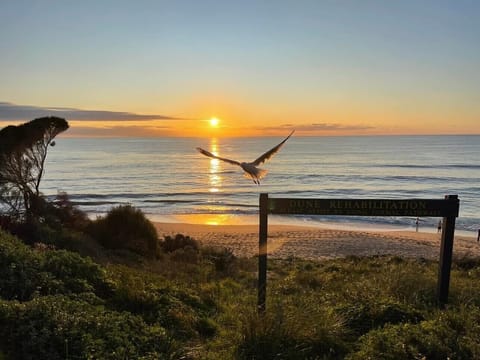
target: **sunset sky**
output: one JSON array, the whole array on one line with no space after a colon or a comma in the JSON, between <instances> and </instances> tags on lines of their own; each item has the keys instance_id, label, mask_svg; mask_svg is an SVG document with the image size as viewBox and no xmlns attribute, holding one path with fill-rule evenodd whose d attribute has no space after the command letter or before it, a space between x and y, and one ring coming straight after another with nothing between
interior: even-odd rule
<instances>
[{"instance_id":1,"label":"sunset sky","mask_svg":"<svg viewBox=\"0 0 480 360\"><path fill-rule=\"evenodd\" d=\"M480 134L480 2L475 0L418 0L386 1L350 0L230 1L226 0L132 1L97 0L69 1L2 0L0 11L0 127L46 115L64 116L71 124L68 136L202 136L285 135L294 127L297 135L444 134ZM213 116L220 120L216 126L209 121Z\"/></svg>"}]
</instances>

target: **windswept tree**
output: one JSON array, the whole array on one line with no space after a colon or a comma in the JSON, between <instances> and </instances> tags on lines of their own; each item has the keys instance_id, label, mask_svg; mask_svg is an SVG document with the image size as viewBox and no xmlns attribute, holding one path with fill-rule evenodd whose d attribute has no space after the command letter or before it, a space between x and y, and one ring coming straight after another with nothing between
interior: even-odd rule
<instances>
[{"instance_id":1,"label":"windswept tree","mask_svg":"<svg viewBox=\"0 0 480 360\"><path fill-rule=\"evenodd\" d=\"M64 119L56 117L42 117L17 126L8 126L0 130L0 208L14 218L28 220L36 215L36 208L39 202L40 192L40 183L43 176L48 147L55 145L54 138L60 133L68 129L68 122Z\"/></svg>"}]
</instances>

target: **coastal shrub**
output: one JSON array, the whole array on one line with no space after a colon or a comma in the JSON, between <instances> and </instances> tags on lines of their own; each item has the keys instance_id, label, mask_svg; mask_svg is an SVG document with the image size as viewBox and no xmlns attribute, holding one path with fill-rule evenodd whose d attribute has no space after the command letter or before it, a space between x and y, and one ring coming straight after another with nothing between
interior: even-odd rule
<instances>
[{"instance_id":1,"label":"coastal shrub","mask_svg":"<svg viewBox=\"0 0 480 360\"><path fill-rule=\"evenodd\" d=\"M66 193L59 193L53 202L46 199L40 196L36 201L36 210L37 216L31 219L27 222L16 222L7 218L4 219L5 227L2 225L1 227L23 240L26 244L32 245L38 243L53 245L58 248L66 249L79 252L88 255L98 255L99 249L97 243L90 238L85 232L90 222L86 213L76 208L71 202Z\"/></svg>"},{"instance_id":2,"label":"coastal shrub","mask_svg":"<svg viewBox=\"0 0 480 360\"><path fill-rule=\"evenodd\" d=\"M93 292L102 297L110 296L113 291L113 286L111 282L107 277L105 270L95 263L89 258L83 257L78 254L64 250L58 250L54 251L49 251L45 252L42 266L42 270L51 274L58 280L58 284L63 288L58 288L56 292L66 294L72 292L72 293Z\"/></svg>"},{"instance_id":3,"label":"coastal shrub","mask_svg":"<svg viewBox=\"0 0 480 360\"><path fill-rule=\"evenodd\" d=\"M35 252L16 238L0 230L0 296L4 299L11 299L26 300L31 298L32 294L44 285L49 282L48 276L40 271L42 260L41 254Z\"/></svg>"},{"instance_id":4,"label":"coastal shrub","mask_svg":"<svg viewBox=\"0 0 480 360\"><path fill-rule=\"evenodd\" d=\"M192 264L196 264L198 263L200 259L200 255L198 251L190 246L186 246L178 249L170 253L170 258L174 261L178 262L182 262Z\"/></svg>"},{"instance_id":5,"label":"coastal shrub","mask_svg":"<svg viewBox=\"0 0 480 360\"><path fill-rule=\"evenodd\" d=\"M212 336L214 332L214 323L210 316L214 313L215 304L203 300L199 296L185 288L179 289L169 283L154 277L145 278L145 274L131 271L118 270L122 273L116 280L117 286L114 296L108 301L108 306L118 311L126 311L142 317L147 324L159 324L180 339L187 339L199 336Z\"/></svg>"},{"instance_id":6,"label":"coastal shrub","mask_svg":"<svg viewBox=\"0 0 480 360\"><path fill-rule=\"evenodd\" d=\"M111 284L102 268L90 259L65 250L52 250L48 246L43 245L32 248L24 244L18 239L0 231L0 296L4 299L14 299L22 301L29 300L36 294L46 294L94 292L99 295L106 295L111 293Z\"/></svg>"},{"instance_id":7,"label":"coastal shrub","mask_svg":"<svg viewBox=\"0 0 480 360\"><path fill-rule=\"evenodd\" d=\"M318 306L316 300L302 298L301 303L297 306L288 301L283 301L273 305L273 308L263 315L253 313L249 314L243 319L242 338L238 345L235 358L245 359L340 359L346 354L348 349L344 339L344 329L340 318L326 309Z\"/></svg>"},{"instance_id":8,"label":"coastal shrub","mask_svg":"<svg viewBox=\"0 0 480 360\"><path fill-rule=\"evenodd\" d=\"M210 338L214 336L217 332L218 331L218 327L217 325L211 318L207 317L201 317L196 323L196 329L201 336L206 338Z\"/></svg>"},{"instance_id":9,"label":"coastal shrub","mask_svg":"<svg viewBox=\"0 0 480 360\"><path fill-rule=\"evenodd\" d=\"M216 271L222 273L233 274L238 260L231 249L212 247L203 247L201 250L202 255L209 261L214 265Z\"/></svg>"},{"instance_id":10,"label":"coastal shrub","mask_svg":"<svg viewBox=\"0 0 480 360\"><path fill-rule=\"evenodd\" d=\"M391 301L381 301L374 303L359 302L354 304L350 303L336 308L336 312L343 317L345 326L351 330L354 334L359 335L367 333L371 330L376 328L380 328L387 324L410 323L417 323L423 319L422 315L419 311L412 307L407 305Z\"/></svg>"},{"instance_id":11,"label":"coastal shrub","mask_svg":"<svg viewBox=\"0 0 480 360\"><path fill-rule=\"evenodd\" d=\"M424 321L417 324L407 324L387 325L381 329L373 330L359 339L357 351L349 355L347 359L373 359L377 358L388 359L477 359L480 355L480 328L478 324L480 320L480 310L476 308L466 308L460 311L438 312L433 319Z\"/></svg>"},{"instance_id":12,"label":"coastal shrub","mask_svg":"<svg viewBox=\"0 0 480 360\"><path fill-rule=\"evenodd\" d=\"M149 258L154 258L157 254L157 248L158 238L156 230L154 226L145 216L142 211L129 205L113 207L105 217L97 219L90 224L89 229L90 235L106 248L111 249L125 249Z\"/></svg>"},{"instance_id":13,"label":"coastal shrub","mask_svg":"<svg viewBox=\"0 0 480 360\"><path fill-rule=\"evenodd\" d=\"M53 211L54 215L58 220L62 226L71 229L80 231L84 231L88 227L90 220L85 212L76 207L72 202L66 192L59 192L53 202Z\"/></svg>"},{"instance_id":14,"label":"coastal shrub","mask_svg":"<svg viewBox=\"0 0 480 360\"><path fill-rule=\"evenodd\" d=\"M165 236L163 240L159 243L164 252L170 253L180 249L190 248L195 251L199 251L199 243L194 239L189 236L186 236L182 234L177 234L173 237L169 236Z\"/></svg>"},{"instance_id":15,"label":"coastal shrub","mask_svg":"<svg viewBox=\"0 0 480 360\"><path fill-rule=\"evenodd\" d=\"M20 238L23 242L29 245L33 245L39 243L56 246L54 247L75 251L87 255L98 255L99 251L99 245L85 233L81 230L77 230L66 227L59 223L55 225L55 220L53 223L54 225L33 220L28 223L19 223L9 229L9 232Z\"/></svg>"},{"instance_id":16,"label":"coastal shrub","mask_svg":"<svg viewBox=\"0 0 480 360\"><path fill-rule=\"evenodd\" d=\"M10 216L7 214L0 214L0 230L3 230L12 233L17 224L14 217ZM1 360L1 356L0 358Z\"/></svg>"},{"instance_id":17,"label":"coastal shrub","mask_svg":"<svg viewBox=\"0 0 480 360\"><path fill-rule=\"evenodd\" d=\"M68 232L64 232L62 228L59 227L55 228L43 223L38 222L34 222L26 223L20 225L17 229L16 235L20 238L27 244L32 245L36 243L41 243L50 245L54 245L56 247L62 247L69 241L65 238L69 236Z\"/></svg>"},{"instance_id":18,"label":"coastal shrub","mask_svg":"<svg viewBox=\"0 0 480 360\"><path fill-rule=\"evenodd\" d=\"M470 256L466 256L458 257L458 256L453 258L452 267L455 268L463 270L468 270L479 269L480 271L480 257L476 256L474 257Z\"/></svg>"},{"instance_id":19,"label":"coastal shrub","mask_svg":"<svg viewBox=\"0 0 480 360\"><path fill-rule=\"evenodd\" d=\"M140 317L124 312L120 313L80 300L73 300L64 296L57 295L37 298L26 303L0 301L0 344L2 351L10 358L21 359L47 359L51 360L76 358L77 359L179 359L185 355L175 342L160 325L147 325Z\"/></svg>"}]
</instances>

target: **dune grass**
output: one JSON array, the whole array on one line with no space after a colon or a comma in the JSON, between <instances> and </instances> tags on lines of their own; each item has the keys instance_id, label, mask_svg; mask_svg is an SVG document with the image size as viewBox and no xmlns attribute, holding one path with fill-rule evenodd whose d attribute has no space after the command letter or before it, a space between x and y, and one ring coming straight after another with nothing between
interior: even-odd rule
<instances>
[{"instance_id":1,"label":"dune grass","mask_svg":"<svg viewBox=\"0 0 480 360\"><path fill-rule=\"evenodd\" d=\"M421 259L415 260L396 257L354 257L318 262L297 259L269 260L266 314L259 316L256 311L256 259L238 259L227 250L200 247L191 240L179 239L186 247L171 247L154 259L119 253L111 256L110 250L98 250L101 254L96 261L68 251L39 246L31 247L0 231L0 359L86 359L91 358L114 359L363 359L480 359L480 261L473 259L459 259L454 262L451 279L450 302L445 310L439 310L436 301L437 263Z\"/></svg>"}]
</instances>

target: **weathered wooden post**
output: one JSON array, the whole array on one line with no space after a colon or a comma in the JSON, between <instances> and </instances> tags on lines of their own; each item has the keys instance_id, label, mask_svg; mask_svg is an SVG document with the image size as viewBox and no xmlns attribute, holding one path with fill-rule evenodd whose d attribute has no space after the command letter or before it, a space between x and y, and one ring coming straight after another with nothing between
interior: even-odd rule
<instances>
[{"instance_id":1,"label":"weathered wooden post","mask_svg":"<svg viewBox=\"0 0 480 360\"><path fill-rule=\"evenodd\" d=\"M259 238L258 271L258 300L257 304L259 313L262 314L265 312L266 306L266 293L267 271L267 244L268 222L268 194L262 192L259 199L259 210L260 214L259 219Z\"/></svg>"},{"instance_id":2,"label":"weathered wooden post","mask_svg":"<svg viewBox=\"0 0 480 360\"><path fill-rule=\"evenodd\" d=\"M443 307L448 301L449 286L450 280L450 275L452 259L454 236L456 216L459 215L450 212L447 216L443 218L442 225L441 241L439 265L437 292L437 296L440 306ZM458 210L458 204L459 200L457 195L446 195L444 200L449 200L456 203L456 207Z\"/></svg>"}]
</instances>

